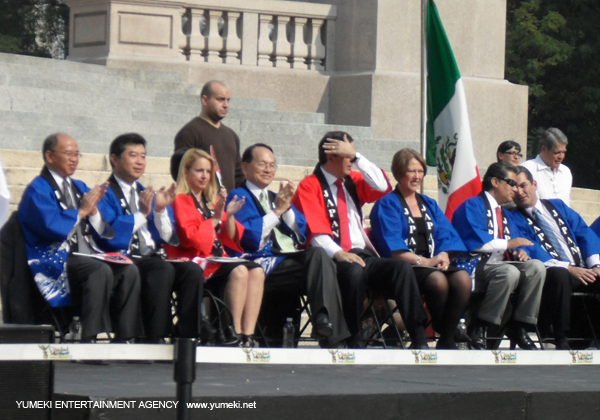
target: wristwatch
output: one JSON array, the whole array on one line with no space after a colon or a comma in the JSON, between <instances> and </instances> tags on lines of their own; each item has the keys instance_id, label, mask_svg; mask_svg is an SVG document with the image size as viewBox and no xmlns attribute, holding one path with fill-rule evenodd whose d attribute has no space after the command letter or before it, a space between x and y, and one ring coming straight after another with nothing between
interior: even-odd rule
<instances>
[{"instance_id":1,"label":"wristwatch","mask_svg":"<svg viewBox=\"0 0 600 420\"><path fill-rule=\"evenodd\" d=\"M591 267L590 268L590 269L599 268L600 268L600 264L596 264Z\"/></svg>"},{"instance_id":2,"label":"wristwatch","mask_svg":"<svg viewBox=\"0 0 600 420\"><path fill-rule=\"evenodd\" d=\"M418 256L416 261L416 265L418 266L422 265L421 264L422 257L420 256Z\"/></svg>"}]
</instances>

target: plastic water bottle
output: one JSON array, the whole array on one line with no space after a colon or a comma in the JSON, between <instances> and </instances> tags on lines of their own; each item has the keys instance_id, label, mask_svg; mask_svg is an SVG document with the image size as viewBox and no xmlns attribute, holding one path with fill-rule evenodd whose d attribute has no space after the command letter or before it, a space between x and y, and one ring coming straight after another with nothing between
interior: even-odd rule
<instances>
[{"instance_id":1,"label":"plastic water bottle","mask_svg":"<svg viewBox=\"0 0 600 420\"><path fill-rule=\"evenodd\" d=\"M69 327L69 332L71 337L71 341L74 342L80 342L82 337L82 327L79 316L74 316L71 323Z\"/></svg>"},{"instance_id":2,"label":"plastic water bottle","mask_svg":"<svg viewBox=\"0 0 600 420\"><path fill-rule=\"evenodd\" d=\"M285 324L283 328L283 338L282 347L285 348L293 348L294 346L294 337L295 329L293 323L293 319L289 317L288 317Z\"/></svg>"},{"instance_id":3,"label":"plastic water bottle","mask_svg":"<svg viewBox=\"0 0 600 420\"><path fill-rule=\"evenodd\" d=\"M457 329L459 333L459 337L457 341L458 349L461 350L467 350L468 348L467 337L467 327L464 318L461 318L459 323L457 327Z\"/></svg>"}]
</instances>

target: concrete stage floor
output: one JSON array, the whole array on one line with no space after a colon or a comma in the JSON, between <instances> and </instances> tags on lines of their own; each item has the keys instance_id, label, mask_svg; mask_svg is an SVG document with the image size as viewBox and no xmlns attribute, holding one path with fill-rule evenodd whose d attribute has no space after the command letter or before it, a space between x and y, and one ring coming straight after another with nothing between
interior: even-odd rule
<instances>
[{"instance_id":1,"label":"concrete stage floor","mask_svg":"<svg viewBox=\"0 0 600 420\"><path fill-rule=\"evenodd\" d=\"M338 366L233 364L196 364L196 382L193 386L193 403L256 402L256 408L190 408L191 419L379 419L521 419L525 420L578 419L600 419L600 369L599 365L547 366L368 366L362 365ZM54 397L59 400L136 400L134 408L53 409L52 419L176 419L176 410L167 408L139 408L140 401L175 401L176 387L173 378L173 365L168 363L134 364L113 362L105 366L55 361Z\"/></svg>"}]
</instances>

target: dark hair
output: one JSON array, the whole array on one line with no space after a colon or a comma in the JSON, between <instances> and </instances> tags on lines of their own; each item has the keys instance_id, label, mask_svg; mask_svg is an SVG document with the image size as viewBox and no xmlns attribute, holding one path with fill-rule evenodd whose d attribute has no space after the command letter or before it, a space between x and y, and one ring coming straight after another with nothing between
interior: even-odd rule
<instances>
[{"instance_id":1,"label":"dark hair","mask_svg":"<svg viewBox=\"0 0 600 420\"><path fill-rule=\"evenodd\" d=\"M531 173L526 167L522 166L517 166L516 169L517 169L516 173L517 175L521 174L525 174L526 178L530 181L529 182L533 184L534 180L532 175Z\"/></svg>"},{"instance_id":2,"label":"dark hair","mask_svg":"<svg viewBox=\"0 0 600 420\"><path fill-rule=\"evenodd\" d=\"M170 173L174 181L177 181L181 161L184 155L189 148L181 148L183 149L179 149L174 152L170 159Z\"/></svg>"},{"instance_id":3,"label":"dark hair","mask_svg":"<svg viewBox=\"0 0 600 420\"><path fill-rule=\"evenodd\" d=\"M508 140L503 142L498 146L497 153L497 161L500 161L499 157L498 159L498 154L507 152L509 150L513 148L513 147L517 149L518 152L521 152L521 145L515 141L513 140Z\"/></svg>"},{"instance_id":4,"label":"dark hair","mask_svg":"<svg viewBox=\"0 0 600 420\"><path fill-rule=\"evenodd\" d=\"M503 161L491 164L488 168L483 178L482 185L482 189L485 191L489 191L493 189L491 181L494 178L500 179L503 178L507 178L507 172L517 173L517 169L515 166Z\"/></svg>"},{"instance_id":5,"label":"dark hair","mask_svg":"<svg viewBox=\"0 0 600 420\"><path fill-rule=\"evenodd\" d=\"M44 161L46 161L46 159L45 155L46 151L55 151L58 141L58 135L62 133L53 133L45 138L44 143L43 141L42 152Z\"/></svg>"},{"instance_id":6,"label":"dark hair","mask_svg":"<svg viewBox=\"0 0 600 420\"><path fill-rule=\"evenodd\" d=\"M253 154L253 150L257 147L262 147L268 149L272 153L274 154L273 150L270 146L263 143L257 143L250 146L245 149L242 155L241 161L245 163L251 163L254 157Z\"/></svg>"},{"instance_id":7,"label":"dark hair","mask_svg":"<svg viewBox=\"0 0 600 420\"><path fill-rule=\"evenodd\" d=\"M205 83L202 88L201 90L200 97L201 99L204 95L205 96L209 99L213 96L213 92L212 88L213 84L219 84L226 87L227 86L223 83L217 80L212 80L210 81Z\"/></svg>"},{"instance_id":8,"label":"dark hair","mask_svg":"<svg viewBox=\"0 0 600 420\"><path fill-rule=\"evenodd\" d=\"M318 150L319 164L324 165L327 163L327 155L323 146L326 142L328 138L343 141L345 135L350 143L354 142L353 138L347 133L343 131L331 131L326 133L320 141L318 145Z\"/></svg>"},{"instance_id":9,"label":"dark hair","mask_svg":"<svg viewBox=\"0 0 600 420\"><path fill-rule=\"evenodd\" d=\"M142 145L146 148L146 140L140 135L136 133L127 133L118 136L111 143L109 151L109 155L115 155L119 160L122 155L128 145ZM114 166L111 160L111 167L115 167Z\"/></svg>"},{"instance_id":10,"label":"dark hair","mask_svg":"<svg viewBox=\"0 0 600 420\"><path fill-rule=\"evenodd\" d=\"M427 167L426 163L421 155L417 152L411 149L406 148L398 151L393 157L391 168L392 173L395 179L399 182L402 177L406 174L409 162L413 159L416 159L421 165L423 169L425 176L427 172Z\"/></svg>"}]
</instances>

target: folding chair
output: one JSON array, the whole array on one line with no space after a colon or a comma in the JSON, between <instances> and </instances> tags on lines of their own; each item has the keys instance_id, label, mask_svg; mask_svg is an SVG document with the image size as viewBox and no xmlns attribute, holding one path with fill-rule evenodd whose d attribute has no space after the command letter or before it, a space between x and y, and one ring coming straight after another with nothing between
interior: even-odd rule
<instances>
[{"instance_id":1,"label":"folding chair","mask_svg":"<svg viewBox=\"0 0 600 420\"><path fill-rule=\"evenodd\" d=\"M572 310L578 306L571 304L571 326L576 325L580 325L581 317L583 315L587 323L591 336L585 337L584 331L581 331L581 327L577 330L571 329L568 340L570 344L573 348L587 348L592 341L597 349L600 349L598 339L592 319L592 313L595 308L596 313L600 313L600 292L573 292L571 295L571 300L580 300L581 302L582 314L577 314ZM600 319L596 319L596 325L600 325Z\"/></svg>"}]
</instances>

